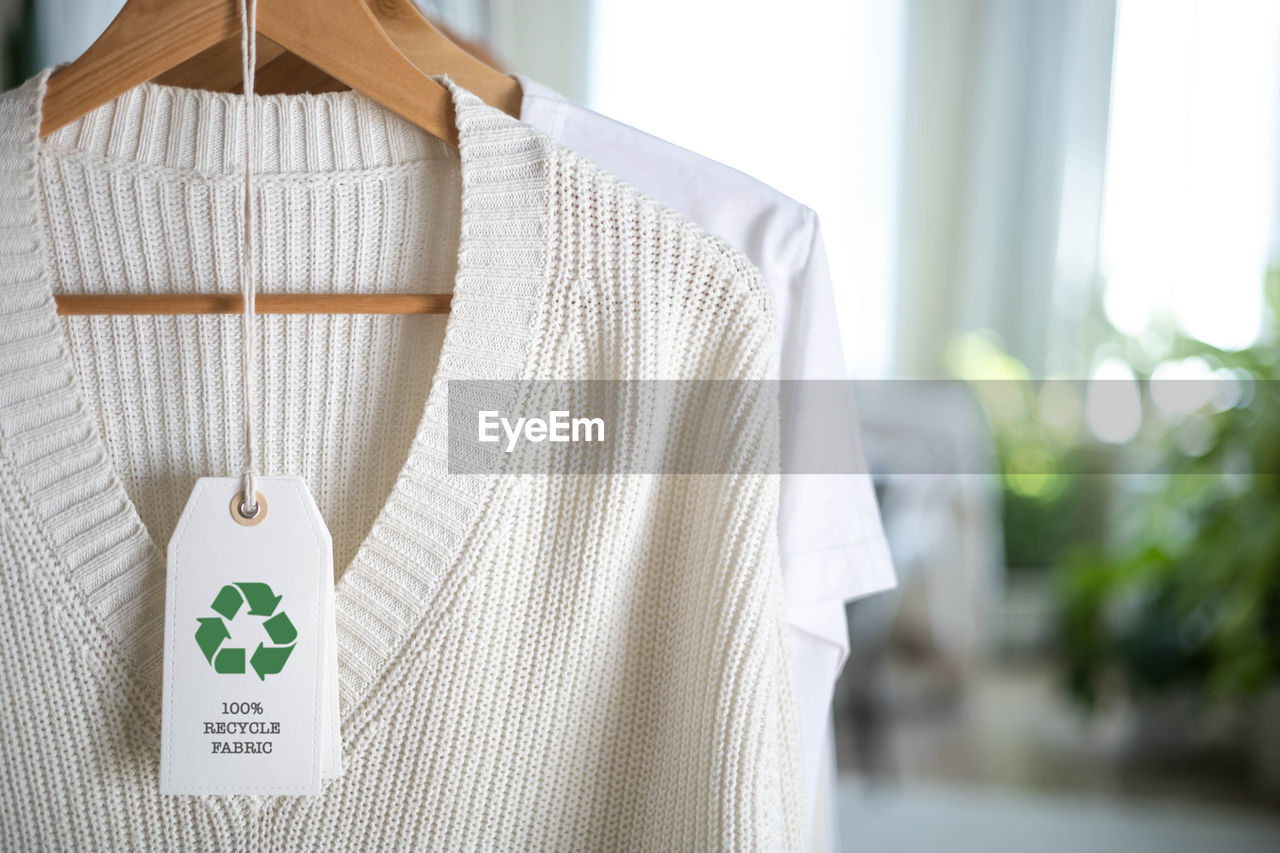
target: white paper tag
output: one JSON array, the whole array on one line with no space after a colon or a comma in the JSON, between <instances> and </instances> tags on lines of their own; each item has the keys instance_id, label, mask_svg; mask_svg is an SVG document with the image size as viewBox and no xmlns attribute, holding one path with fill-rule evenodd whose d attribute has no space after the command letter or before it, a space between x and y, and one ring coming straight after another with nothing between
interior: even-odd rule
<instances>
[{"instance_id":1,"label":"white paper tag","mask_svg":"<svg viewBox=\"0 0 1280 853\"><path fill-rule=\"evenodd\" d=\"M321 778L339 774L336 644L331 537L303 479L295 477L258 477L256 487L267 510L259 523L249 527L234 520L230 505L242 486L240 477L198 479L167 549L167 568L160 792L166 794L318 795Z\"/></svg>"}]
</instances>

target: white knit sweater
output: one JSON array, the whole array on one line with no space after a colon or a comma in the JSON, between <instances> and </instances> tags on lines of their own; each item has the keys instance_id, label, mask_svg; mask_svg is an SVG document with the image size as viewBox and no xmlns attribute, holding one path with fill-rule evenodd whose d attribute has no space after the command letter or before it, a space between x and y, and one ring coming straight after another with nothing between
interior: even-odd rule
<instances>
[{"instance_id":1,"label":"white knit sweater","mask_svg":"<svg viewBox=\"0 0 1280 853\"><path fill-rule=\"evenodd\" d=\"M802 847L798 768L775 539L776 476L467 476L448 473L445 456L447 380L463 378L769 378L774 372L773 320L757 273L737 252L581 158L452 84L461 146L454 151L355 93L265 97L258 112L261 291L454 291L450 317L260 316L258 420L263 473L305 477L334 536L343 773L318 798L164 797L157 794L164 548L196 476L236 474L242 462L238 317L57 317L53 292L238 291L242 97L146 84L41 141L36 133L47 71L0 97L0 840L13 849L794 849ZM735 454L772 454L777 435L766 425ZM686 411L675 435L716 435L716 426Z\"/></svg>"}]
</instances>

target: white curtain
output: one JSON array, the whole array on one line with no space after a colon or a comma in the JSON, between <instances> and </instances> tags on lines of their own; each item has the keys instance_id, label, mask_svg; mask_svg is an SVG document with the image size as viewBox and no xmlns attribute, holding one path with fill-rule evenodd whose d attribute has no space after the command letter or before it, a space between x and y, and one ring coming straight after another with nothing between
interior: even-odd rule
<instances>
[{"instance_id":1,"label":"white curtain","mask_svg":"<svg viewBox=\"0 0 1280 853\"><path fill-rule=\"evenodd\" d=\"M1029 3L1019 0L909 0L906 31L901 202L894 365L899 376L942 376L946 343L959 330L988 328L1000 334L1009 350L1039 375L1054 366L1053 340L1073 340L1072 326L1087 310L1087 304L1061 300L1060 291L1082 288L1086 294L1093 278L1105 158L1115 0L1065 0Z\"/></svg>"},{"instance_id":2,"label":"white curtain","mask_svg":"<svg viewBox=\"0 0 1280 853\"><path fill-rule=\"evenodd\" d=\"M31 71L76 58L100 35L124 4L124 0L36 0L33 13L34 39L32 58L35 66Z\"/></svg>"}]
</instances>

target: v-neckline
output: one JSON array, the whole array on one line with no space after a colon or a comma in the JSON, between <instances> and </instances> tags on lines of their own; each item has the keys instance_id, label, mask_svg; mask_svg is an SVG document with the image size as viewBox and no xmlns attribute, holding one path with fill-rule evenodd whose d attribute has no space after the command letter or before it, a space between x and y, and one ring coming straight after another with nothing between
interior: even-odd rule
<instances>
[{"instance_id":1,"label":"v-neckline","mask_svg":"<svg viewBox=\"0 0 1280 853\"><path fill-rule=\"evenodd\" d=\"M451 379L487 380L489 394L522 378L543 288L550 138L487 104L446 77L438 78L452 94L459 137L461 192L458 256L453 301L437 365L410 447L387 498L336 585L340 703L345 716L366 694L428 611L434 594L454 569L494 475L450 474L447 457L448 398ZM0 98L0 202L8 204L0 228L0 448L51 551L134 673L158 691L161 646L165 555L122 485L76 374L66 335L57 316L39 213L38 161L40 112L50 67Z\"/></svg>"}]
</instances>

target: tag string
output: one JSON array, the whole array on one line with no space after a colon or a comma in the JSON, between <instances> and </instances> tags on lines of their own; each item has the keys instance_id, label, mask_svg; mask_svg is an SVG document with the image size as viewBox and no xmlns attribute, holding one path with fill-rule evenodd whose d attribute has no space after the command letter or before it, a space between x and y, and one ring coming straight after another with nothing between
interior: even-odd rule
<instances>
[{"instance_id":1,"label":"tag string","mask_svg":"<svg viewBox=\"0 0 1280 853\"><path fill-rule=\"evenodd\" d=\"M243 502L241 508L244 515L252 517L259 511L256 486L257 470L257 451L253 417L254 377L254 325L256 282L256 202L252 184L252 169L256 146L254 77L256 68L256 22L257 0L240 0L242 70L245 109L244 128L245 153L244 166L244 228L241 258L241 282L243 293L242 354L245 442L245 464L243 472Z\"/></svg>"}]
</instances>

